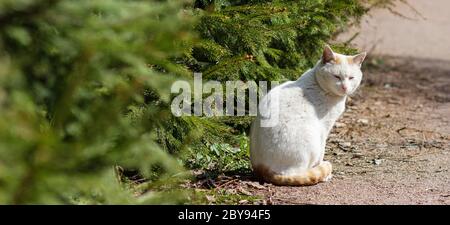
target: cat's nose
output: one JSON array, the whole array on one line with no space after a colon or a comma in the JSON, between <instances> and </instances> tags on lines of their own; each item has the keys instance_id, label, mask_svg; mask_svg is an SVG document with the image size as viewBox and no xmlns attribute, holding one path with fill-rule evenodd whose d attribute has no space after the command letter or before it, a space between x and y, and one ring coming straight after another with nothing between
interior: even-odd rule
<instances>
[{"instance_id":1,"label":"cat's nose","mask_svg":"<svg viewBox=\"0 0 450 225\"><path fill-rule=\"evenodd\" d=\"M343 85L340 87L344 90L342 91L347 91L347 86Z\"/></svg>"}]
</instances>

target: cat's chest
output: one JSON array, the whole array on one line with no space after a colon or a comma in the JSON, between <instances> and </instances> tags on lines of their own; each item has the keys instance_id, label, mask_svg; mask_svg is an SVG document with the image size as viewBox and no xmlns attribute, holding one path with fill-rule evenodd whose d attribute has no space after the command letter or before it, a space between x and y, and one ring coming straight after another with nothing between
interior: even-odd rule
<instances>
[{"instance_id":1,"label":"cat's chest","mask_svg":"<svg viewBox=\"0 0 450 225\"><path fill-rule=\"evenodd\" d=\"M342 115L345 110L345 100L341 102L339 102L337 103L328 108L329 109L325 112L323 117L321 119L320 117L320 122L323 126L325 130L329 131L334 125L334 124L338 118Z\"/></svg>"},{"instance_id":2,"label":"cat's chest","mask_svg":"<svg viewBox=\"0 0 450 225\"><path fill-rule=\"evenodd\" d=\"M339 98L327 96L320 93L313 93L316 94L316 98L312 101L310 103L314 109L314 113L320 123L322 123L325 129L331 129L337 119L341 116L345 109L345 98Z\"/></svg>"},{"instance_id":3,"label":"cat's chest","mask_svg":"<svg viewBox=\"0 0 450 225\"><path fill-rule=\"evenodd\" d=\"M341 103L337 105L329 109L329 110L326 114L322 119L325 122L330 123L334 123L342 114L345 110L345 105L343 102L341 105Z\"/></svg>"},{"instance_id":4,"label":"cat's chest","mask_svg":"<svg viewBox=\"0 0 450 225\"><path fill-rule=\"evenodd\" d=\"M314 123L318 122L322 124L327 128L333 126L334 122L338 119L345 109L345 97L331 96L321 90L319 86L314 83L308 82L304 80L303 82L293 82L287 83L275 91L271 93L272 101L269 101L272 108L278 108L279 107L282 119L286 122L293 121L303 123ZM282 103L277 107L276 104L277 102Z\"/></svg>"}]
</instances>

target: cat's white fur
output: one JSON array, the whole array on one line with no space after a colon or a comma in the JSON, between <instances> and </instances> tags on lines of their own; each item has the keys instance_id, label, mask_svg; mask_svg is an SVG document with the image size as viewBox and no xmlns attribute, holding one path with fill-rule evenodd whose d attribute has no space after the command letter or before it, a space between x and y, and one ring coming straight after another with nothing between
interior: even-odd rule
<instances>
[{"instance_id":1,"label":"cat's white fur","mask_svg":"<svg viewBox=\"0 0 450 225\"><path fill-rule=\"evenodd\" d=\"M348 56L335 53L326 45L321 60L311 69L304 73L298 80L286 82L270 90L260 103L260 111L269 111L278 113L278 122L272 127L261 127L261 121L265 118L259 113L252 125L250 134L251 142L251 163L256 172L264 168L261 176L268 181L282 185L308 185L327 180L331 177L331 164L323 161L327 137L335 122L345 110L346 96L354 92L360 84L362 77L361 64L365 57L365 53L354 56ZM329 165L329 172L322 168L316 171L312 170L319 165ZM276 105L274 99L277 99ZM315 178L308 177L315 176Z\"/></svg>"}]
</instances>

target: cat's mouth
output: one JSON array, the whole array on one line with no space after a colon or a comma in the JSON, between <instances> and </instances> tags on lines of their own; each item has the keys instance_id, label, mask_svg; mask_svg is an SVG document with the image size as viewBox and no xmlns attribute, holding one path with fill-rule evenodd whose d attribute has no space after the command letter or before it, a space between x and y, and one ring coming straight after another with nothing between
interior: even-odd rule
<instances>
[{"instance_id":1,"label":"cat's mouth","mask_svg":"<svg viewBox=\"0 0 450 225\"><path fill-rule=\"evenodd\" d=\"M351 94L351 91L350 90L346 90L338 89L334 91L333 91L335 95L343 97Z\"/></svg>"},{"instance_id":2,"label":"cat's mouth","mask_svg":"<svg viewBox=\"0 0 450 225\"><path fill-rule=\"evenodd\" d=\"M338 91L340 96L347 96L353 94L354 90L350 88L346 88L345 90L343 89L339 89Z\"/></svg>"}]
</instances>

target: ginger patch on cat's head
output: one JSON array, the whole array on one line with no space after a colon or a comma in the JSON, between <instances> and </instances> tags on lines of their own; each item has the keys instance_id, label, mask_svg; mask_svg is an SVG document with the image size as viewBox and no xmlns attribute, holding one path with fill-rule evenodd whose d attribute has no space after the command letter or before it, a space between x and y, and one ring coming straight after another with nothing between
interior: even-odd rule
<instances>
[{"instance_id":1,"label":"ginger patch on cat's head","mask_svg":"<svg viewBox=\"0 0 450 225\"><path fill-rule=\"evenodd\" d=\"M326 45L323 51L322 58L322 62L325 63L330 63L339 65L346 64L350 65L353 64L361 65L366 55L366 51L360 54L352 56L343 55L338 53L333 52L333 51L329 45Z\"/></svg>"},{"instance_id":2,"label":"ginger patch on cat's head","mask_svg":"<svg viewBox=\"0 0 450 225\"><path fill-rule=\"evenodd\" d=\"M354 59L353 61L353 56L348 56L336 53L334 53L334 60L330 62L337 65L341 65L346 64L348 65L355 64Z\"/></svg>"},{"instance_id":3,"label":"ginger patch on cat's head","mask_svg":"<svg viewBox=\"0 0 450 225\"><path fill-rule=\"evenodd\" d=\"M335 57L334 64L349 64L348 58L342 55L336 54L335 53Z\"/></svg>"}]
</instances>

